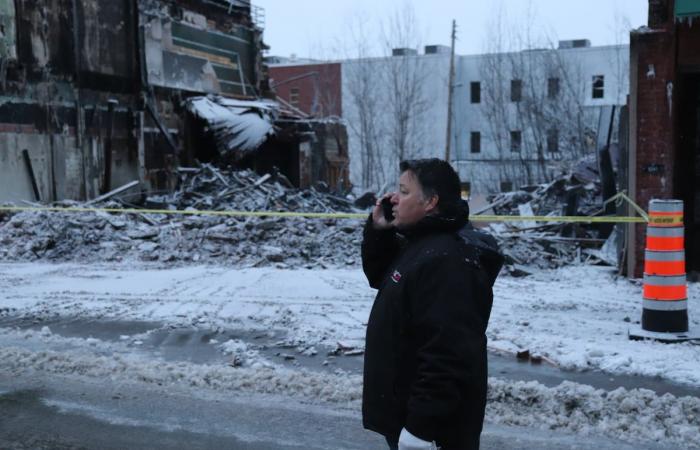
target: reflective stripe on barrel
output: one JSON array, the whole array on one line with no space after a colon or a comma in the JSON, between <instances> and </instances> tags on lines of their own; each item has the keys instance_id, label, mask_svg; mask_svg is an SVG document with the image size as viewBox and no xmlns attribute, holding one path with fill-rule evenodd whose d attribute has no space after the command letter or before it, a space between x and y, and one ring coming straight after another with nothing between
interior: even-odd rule
<instances>
[{"instance_id":1,"label":"reflective stripe on barrel","mask_svg":"<svg viewBox=\"0 0 700 450\"><path fill-rule=\"evenodd\" d=\"M649 227L675 227L683 225L683 202L679 200L659 200L655 199L650 201L649 208Z\"/></svg>"},{"instance_id":2,"label":"reflective stripe on barrel","mask_svg":"<svg viewBox=\"0 0 700 450\"><path fill-rule=\"evenodd\" d=\"M672 301L683 300L687 299L687 288L685 275L681 276L660 276L644 274L643 297L645 299L651 300Z\"/></svg>"},{"instance_id":3,"label":"reflective stripe on barrel","mask_svg":"<svg viewBox=\"0 0 700 450\"><path fill-rule=\"evenodd\" d=\"M659 311L682 311L687 309L687 300L671 301L660 301L644 299L643 302L643 308L648 310Z\"/></svg>"},{"instance_id":4,"label":"reflective stripe on barrel","mask_svg":"<svg viewBox=\"0 0 700 450\"><path fill-rule=\"evenodd\" d=\"M684 227L650 227L647 228L646 243L646 249L649 250L674 251L672 250L680 251L684 250Z\"/></svg>"},{"instance_id":5,"label":"reflective stripe on barrel","mask_svg":"<svg viewBox=\"0 0 700 450\"><path fill-rule=\"evenodd\" d=\"M676 275L678 276L685 275L685 251L654 251L646 250L645 255L644 273L651 275L660 275L671 276Z\"/></svg>"}]
</instances>

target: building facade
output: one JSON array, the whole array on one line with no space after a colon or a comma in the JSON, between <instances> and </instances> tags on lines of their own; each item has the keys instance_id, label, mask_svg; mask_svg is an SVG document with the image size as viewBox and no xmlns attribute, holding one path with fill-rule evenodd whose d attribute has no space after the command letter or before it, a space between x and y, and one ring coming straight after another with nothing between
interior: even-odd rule
<instances>
[{"instance_id":1,"label":"building facade","mask_svg":"<svg viewBox=\"0 0 700 450\"><path fill-rule=\"evenodd\" d=\"M617 117L628 93L629 47L625 45L592 47L587 40L562 41L556 50L532 50L513 53L455 56L450 145L450 160L458 171L467 191L478 194L487 194L545 181L568 169L583 156L595 154L598 136L610 128L602 119L615 106L613 117ZM339 90L340 110L348 128L351 182L356 191L370 190L383 191L396 182L399 159L446 156L450 63L449 47L427 45L423 54L409 49L396 49L390 57L345 60L328 64L283 62L272 64L270 70L276 83L292 80L277 89L277 95L310 111L311 99L318 97L318 87L306 80L303 74L327 72L341 66L341 83L330 88ZM619 138L614 132L613 142Z\"/></svg>"},{"instance_id":2,"label":"building facade","mask_svg":"<svg viewBox=\"0 0 700 450\"><path fill-rule=\"evenodd\" d=\"M630 50L629 153L628 161L629 173L627 188L631 196L645 210L652 198L684 200L686 266L689 274L697 280L700 271L700 2L684 0L649 0L649 25L631 32ZM643 271L646 230L644 225L631 225L627 228L628 245L633 251L628 251L627 266L628 275L640 277Z\"/></svg>"},{"instance_id":3,"label":"building facade","mask_svg":"<svg viewBox=\"0 0 700 450\"><path fill-rule=\"evenodd\" d=\"M621 105L625 104L628 91L628 49L627 45L594 47L583 41L562 41L557 50L531 50L514 53L462 56L457 61L452 143L453 161L463 181L476 193L489 193L511 190L520 186L544 182L565 172L582 157L595 154L598 137L608 132L609 124L601 120L614 107L617 118ZM619 137L614 133L613 142Z\"/></svg>"}]
</instances>

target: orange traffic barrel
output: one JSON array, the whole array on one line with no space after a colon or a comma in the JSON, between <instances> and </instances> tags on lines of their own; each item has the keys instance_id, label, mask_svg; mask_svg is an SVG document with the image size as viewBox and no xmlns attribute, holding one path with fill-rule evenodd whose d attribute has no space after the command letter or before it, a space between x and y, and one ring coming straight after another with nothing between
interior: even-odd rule
<instances>
[{"instance_id":1,"label":"orange traffic barrel","mask_svg":"<svg viewBox=\"0 0 700 450\"><path fill-rule=\"evenodd\" d=\"M687 294L687 286L685 268L684 231L683 218L683 202L679 200L654 200L650 202L645 255L643 295L642 330L657 332L684 333L688 331Z\"/></svg>"}]
</instances>

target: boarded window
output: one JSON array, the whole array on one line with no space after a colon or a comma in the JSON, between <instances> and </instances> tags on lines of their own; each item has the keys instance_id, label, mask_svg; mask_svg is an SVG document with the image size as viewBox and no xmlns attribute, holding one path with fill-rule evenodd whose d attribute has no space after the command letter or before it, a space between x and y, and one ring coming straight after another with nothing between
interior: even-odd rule
<instances>
[{"instance_id":1,"label":"boarded window","mask_svg":"<svg viewBox=\"0 0 700 450\"><path fill-rule=\"evenodd\" d=\"M511 134L511 151L514 152L518 152L521 150L522 146L522 135L521 131L511 131L510 136Z\"/></svg>"},{"instance_id":2,"label":"boarded window","mask_svg":"<svg viewBox=\"0 0 700 450\"><path fill-rule=\"evenodd\" d=\"M550 99L554 99L558 97L560 89L560 79L558 78L549 78L548 80L547 93L547 97Z\"/></svg>"},{"instance_id":3,"label":"boarded window","mask_svg":"<svg viewBox=\"0 0 700 450\"><path fill-rule=\"evenodd\" d=\"M481 99L481 86L480 82L471 82L470 87L470 93L471 103L476 104L480 103Z\"/></svg>"},{"instance_id":4,"label":"boarded window","mask_svg":"<svg viewBox=\"0 0 700 450\"><path fill-rule=\"evenodd\" d=\"M512 80L511 81L511 101L516 102L520 102L522 98L522 80L516 79Z\"/></svg>"},{"instance_id":5,"label":"boarded window","mask_svg":"<svg viewBox=\"0 0 700 450\"><path fill-rule=\"evenodd\" d=\"M559 151L559 134L557 129L550 129L547 133L547 147L548 151L554 153Z\"/></svg>"},{"instance_id":6,"label":"boarded window","mask_svg":"<svg viewBox=\"0 0 700 450\"><path fill-rule=\"evenodd\" d=\"M604 75L593 75L592 90L592 99L600 99L604 98Z\"/></svg>"},{"instance_id":7,"label":"boarded window","mask_svg":"<svg viewBox=\"0 0 700 450\"><path fill-rule=\"evenodd\" d=\"M471 153L480 153L481 151L481 136L480 132L471 132L471 136L470 149Z\"/></svg>"}]
</instances>

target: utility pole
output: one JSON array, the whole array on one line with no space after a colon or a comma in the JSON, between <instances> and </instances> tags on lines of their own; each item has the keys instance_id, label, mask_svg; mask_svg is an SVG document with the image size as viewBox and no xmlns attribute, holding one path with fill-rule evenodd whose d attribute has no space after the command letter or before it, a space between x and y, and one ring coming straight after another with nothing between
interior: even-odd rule
<instances>
[{"instance_id":1,"label":"utility pole","mask_svg":"<svg viewBox=\"0 0 700 450\"><path fill-rule=\"evenodd\" d=\"M453 20L452 26L451 45L451 52L448 91L448 101L447 124L446 139L445 160L449 163L450 161L452 125L452 109L454 85L455 71L454 65L455 55L456 25L456 20Z\"/></svg>"}]
</instances>

